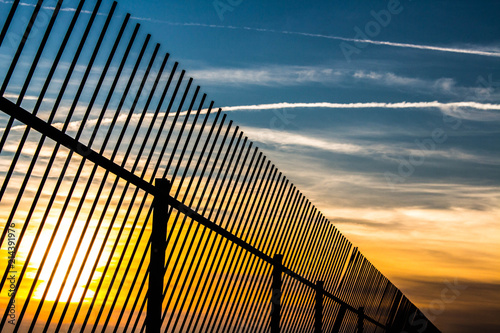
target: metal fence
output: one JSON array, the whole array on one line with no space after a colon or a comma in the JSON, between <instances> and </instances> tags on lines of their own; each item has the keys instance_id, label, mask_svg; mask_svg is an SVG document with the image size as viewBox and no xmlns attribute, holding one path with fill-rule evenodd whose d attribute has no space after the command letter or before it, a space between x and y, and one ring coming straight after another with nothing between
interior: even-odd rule
<instances>
[{"instance_id":1,"label":"metal fence","mask_svg":"<svg viewBox=\"0 0 500 333\"><path fill-rule=\"evenodd\" d=\"M0 15L3 26L0 35L0 123L2 128L0 146L0 197L1 233L0 332L157 332L266 332L438 332L431 322L334 227L302 193L292 184L220 109L214 110L213 105L180 67L131 21L129 14L120 13L116 3L80 0L76 8L59 1L39 1L33 4L14 1Z\"/></svg>"}]
</instances>

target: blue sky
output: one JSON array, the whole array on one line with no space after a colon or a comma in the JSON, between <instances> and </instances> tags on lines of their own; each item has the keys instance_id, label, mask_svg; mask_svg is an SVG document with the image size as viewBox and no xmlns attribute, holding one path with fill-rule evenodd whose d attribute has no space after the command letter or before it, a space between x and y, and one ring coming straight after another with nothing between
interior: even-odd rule
<instances>
[{"instance_id":1,"label":"blue sky","mask_svg":"<svg viewBox=\"0 0 500 333\"><path fill-rule=\"evenodd\" d=\"M140 34L152 33L152 41L160 43L162 52L170 52L215 104L223 109L268 156L355 245L445 332L497 332L500 327L498 316L500 233L498 223L500 216L500 30L498 1L318 1L312 2L228 0L214 1L121 1L117 4L119 15L130 12L134 21L141 24ZM442 291L450 281L462 287L454 302L443 302ZM10 1L0 0L0 20L4 21ZM76 1L68 1L62 6L69 11L76 6ZM102 12L107 12L111 2L104 1ZM93 1L89 1L85 8L91 9Z\"/></svg>"},{"instance_id":2,"label":"blue sky","mask_svg":"<svg viewBox=\"0 0 500 333\"><path fill-rule=\"evenodd\" d=\"M140 24L173 55L218 106L224 107L249 136L259 143L276 165L393 281L445 332L495 332L500 327L494 303L499 294L499 257L500 113L500 25L498 18L500 3L493 1L322 1L246 1L167 1L121 2L120 6L130 11ZM441 298L447 281L453 281L464 288L455 301L444 304ZM376 42L354 42L367 37ZM312 103L299 108L293 103Z\"/></svg>"}]
</instances>

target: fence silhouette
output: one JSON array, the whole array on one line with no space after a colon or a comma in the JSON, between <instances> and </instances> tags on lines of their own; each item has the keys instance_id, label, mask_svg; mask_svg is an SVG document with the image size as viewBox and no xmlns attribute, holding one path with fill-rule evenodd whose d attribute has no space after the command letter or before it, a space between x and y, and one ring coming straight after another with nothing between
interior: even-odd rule
<instances>
[{"instance_id":1,"label":"fence silhouette","mask_svg":"<svg viewBox=\"0 0 500 333\"><path fill-rule=\"evenodd\" d=\"M206 332L439 332L415 306L359 252L224 114L214 106L179 66L133 23L129 14L120 13L116 3L80 0L76 8L65 7L62 1L30 4L13 1L0 17L4 23L0 35L0 70L1 176L0 201L2 224L0 273L1 331L26 332Z\"/></svg>"}]
</instances>

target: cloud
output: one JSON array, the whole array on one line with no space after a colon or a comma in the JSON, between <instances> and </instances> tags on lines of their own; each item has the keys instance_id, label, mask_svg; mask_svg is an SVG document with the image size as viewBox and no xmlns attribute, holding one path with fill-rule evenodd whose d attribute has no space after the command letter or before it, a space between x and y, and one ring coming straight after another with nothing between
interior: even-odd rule
<instances>
[{"instance_id":1,"label":"cloud","mask_svg":"<svg viewBox=\"0 0 500 333\"><path fill-rule=\"evenodd\" d=\"M7 98L18 101L16 100L19 98L19 94L7 93L5 93L4 92L3 97ZM39 98L39 96L28 95L24 95L23 98L24 101L37 101ZM44 97L44 101L49 102L53 102L56 100L53 98L48 98Z\"/></svg>"},{"instance_id":2,"label":"cloud","mask_svg":"<svg viewBox=\"0 0 500 333\"><path fill-rule=\"evenodd\" d=\"M257 67L243 68L236 67L232 68L204 67L198 70L190 71L190 75L203 85L210 86L229 86L234 90L236 86L255 85L269 87L275 89L282 86L289 87L320 84L324 86L330 86L342 89L354 87L359 89L360 83L368 87L378 89L382 86L413 94L417 93L431 96L435 99L437 94L447 98L462 99L485 102L498 100L500 94L494 88L494 82L489 86L483 86L479 84L470 86L460 86L453 78L445 77L430 79L400 75L389 71L376 71L357 69L348 69L337 64L332 64L328 66L301 66L279 65L266 65Z\"/></svg>"},{"instance_id":3,"label":"cloud","mask_svg":"<svg viewBox=\"0 0 500 333\"><path fill-rule=\"evenodd\" d=\"M276 144L282 146L286 145L289 146L291 145L324 150L336 153L359 154L367 151L369 148L354 144L338 142L333 142L309 136L282 131L249 127L245 127L245 132L250 138L266 144Z\"/></svg>"},{"instance_id":4,"label":"cloud","mask_svg":"<svg viewBox=\"0 0 500 333\"><path fill-rule=\"evenodd\" d=\"M450 276L436 277L424 279L401 277L397 277L397 284L406 295L412 295L412 301L431 318L434 324L444 332L466 333L471 332L497 332L499 327L497 319L500 306L497 302L487 302L486 299L498 299L500 295L500 285L497 280L492 282L473 277L465 279ZM471 307L476 310L471 312ZM449 288L453 286L457 289Z\"/></svg>"},{"instance_id":5,"label":"cloud","mask_svg":"<svg viewBox=\"0 0 500 333\"><path fill-rule=\"evenodd\" d=\"M437 93L447 96L462 99L470 99L474 101L492 101L497 100L500 96L495 88L496 82L495 83L490 75L487 82L483 77L479 76L475 86L459 86L454 78L444 77L430 80L428 79L401 76L391 72L379 72L360 70L356 70L352 77L357 80L371 81L378 86L382 84L390 87L411 89L412 94L416 92L436 96Z\"/></svg>"},{"instance_id":6,"label":"cloud","mask_svg":"<svg viewBox=\"0 0 500 333\"><path fill-rule=\"evenodd\" d=\"M393 85L402 86L407 86L423 88L432 85L436 86L440 82L443 80L450 80L454 83L453 79L439 79L436 81L430 81L417 78L413 78L401 76L390 72L379 72L358 70L353 73L353 78L358 79L377 81L377 84L384 83L382 84L393 86Z\"/></svg>"},{"instance_id":7,"label":"cloud","mask_svg":"<svg viewBox=\"0 0 500 333\"><path fill-rule=\"evenodd\" d=\"M226 85L243 84L262 85L266 86L273 85L294 85L318 82L322 83L327 82L338 82L346 74L339 71L335 71L329 68L301 66L265 66L258 68L212 68L190 71L190 75L198 81L204 81L208 84L213 85Z\"/></svg>"},{"instance_id":8,"label":"cloud","mask_svg":"<svg viewBox=\"0 0 500 333\"><path fill-rule=\"evenodd\" d=\"M384 84L390 86L407 86L423 88L432 86L433 92L445 82L451 81L454 86L454 81L448 78L444 78L433 81L426 80L401 76L390 72L380 72L357 70L333 69L328 67L310 66L298 66L277 65L273 66L261 66L257 68L207 68L199 70L190 71L190 75L198 81L201 81L211 85L230 85L239 84L262 85L266 86L279 84L288 86L309 83L345 83L353 80L356 84L360 81L358 80L375 81L377 85ZM450 90L449 83L446 89Z\"/></svg>"},{"instance_id":9,"label":"cloud","mask_svg":"<svg viewBox=\"0 0 500 333\"><path fill-rule=\"evenodd\" d=\"M331 153L367 157L381 161L395 162L400 163L399 156L423 156L427 159L432 158L442 159L466 162L472 162L480 160L482 164L489 165L500 165L500 159L493 156L467 152L455 148L449 149L437 149L424 152L417 147L405 147L396 142L394 144L382 143L373 143L373 141L357 140L353 138L330 137L319 137L312 134L298 134L286 131L261 128L259 127L245 127L244 132L250 139L264 144L270 146L274 146L281 150L293 151L297 153L303 153L320 150Z\"/></svg>"}]
</instances>

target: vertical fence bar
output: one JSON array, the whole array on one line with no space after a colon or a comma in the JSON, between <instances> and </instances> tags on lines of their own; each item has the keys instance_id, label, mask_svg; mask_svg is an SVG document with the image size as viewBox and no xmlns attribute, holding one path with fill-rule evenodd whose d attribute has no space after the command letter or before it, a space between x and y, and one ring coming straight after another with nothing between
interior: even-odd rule
<instances>
[{"instance_id":1,"label":"vertical fence bar","mask_svg":"<svg viewBox=\"0 0 500 333\"><path fill-rule=\"evenodd\" d=\"M315 333L322 333L323 311L323 294L324 282L322 281L317 281L316 284L316 294L315 315Z\"/></svg>"},{"instance_id":2,"label":"vertical fence bar","mask_svg":"<svg viewBox=\"0 0 500 333\"><path fill-rule=\"evenodd\" d=\"M363 329L364 319L364 307L359 307L358 312L358 320L357 329L357 333L363 333L364 327Z\"/></svg>"},{"instance_id":3,"label":"vertical fence bar","mask_svg":"<svg viewBox=\"0 0 500 333\"><path fill-rule=\"evenodd\" d=\"M167 225L169 213L168 205L166 204L171 186L170 180L158 178L154 181L157 191L153 202L154 208L151 242L149 282L146 327L146 333L159 333L161 330L162 304L163 298L163 287L164 269L166 242Z\"/></svg>"},{"instance_id":4,"label":"vertical fence bar","mask_svg":"<svg viewBox=\"0 0 500 333\"><path fill-rule=\"evenodd\" d=\"M1 32L0 35L0 46L1 46L6 35L11 22L14 15L19 4L20 0L14 0L8 16L5 22Z\"/></svg>"},{"instance_id":5,"label":"vertical fence bar","mask_svg":"<svg viewBox=\"0 0 500 333\"><path fill-rule=\"evenodd\" d=\"M282 272L283 268L282 264L283 260L283 255L279 254L275 254L273 258L272 287L272 297L271 301L272 305L271 314L271 333L279 333L280 331L281 293L282 291Z\"/></svg>"}]
</instances>

